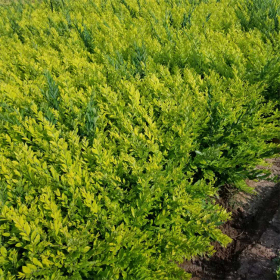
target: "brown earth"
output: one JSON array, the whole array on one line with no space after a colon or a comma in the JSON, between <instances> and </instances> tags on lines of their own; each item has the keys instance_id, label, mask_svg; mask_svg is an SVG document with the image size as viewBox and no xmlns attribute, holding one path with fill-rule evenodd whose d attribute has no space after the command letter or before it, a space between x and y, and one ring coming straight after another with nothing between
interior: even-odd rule
<instances>
[{"instance_id":1,"label":"brown earth","mask_svg":"<svg viewBox=\"0 0 280 280\"><path fill-rule=\"evenodd\" d=\"M248 181L248 185L254 188L257 193L256 195L240 194L235 195L229 199L224 197L219 203L232 212L232 220L222 226L222 231L226 234L231 237L233 241L225 249L215 243L216 253L209 259L202 258L186 262L180 266L193 275L193 280L249 280L253 279L264 280L276 280L275 270L277 266L275 261L280 251L280 184L262 180L258 182ZM271 165L272 175L280 176L280 158L267 160ZM258 168L264 168L259 166Z\"/></svg>"}]
</instances>

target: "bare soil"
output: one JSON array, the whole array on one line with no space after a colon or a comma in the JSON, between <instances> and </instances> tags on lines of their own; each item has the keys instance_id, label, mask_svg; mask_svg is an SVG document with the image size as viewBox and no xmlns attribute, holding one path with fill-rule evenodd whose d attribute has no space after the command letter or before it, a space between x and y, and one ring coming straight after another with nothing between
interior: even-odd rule
<instances>
[{"instance_id":1,"label":"bare soil","mask_svg":"<svg viewBox=\"0 0 280 280\"><path fill-rule=\"evenodd\" d=\"M249 280L253 279L264 280L276 280L275 270L277 266L276 259L280 251L280 185L272 182L263 180L258 182L248 181L248 185L254 188L257 193L256 195L240 194L235 195L229 199L225 197L219 202L230 211L232 212L232 219L222 226L222 231L226 234L231 237L233 241L225 249L218 244L214 244L216 252L210 259L198 259L186 262L181 265L184 269L193 274L193 280ZM280 176L280 158L267 160L271 165L272 175ZM259 166L260 169L264 167Z\"/></svg>"}]
</instances>

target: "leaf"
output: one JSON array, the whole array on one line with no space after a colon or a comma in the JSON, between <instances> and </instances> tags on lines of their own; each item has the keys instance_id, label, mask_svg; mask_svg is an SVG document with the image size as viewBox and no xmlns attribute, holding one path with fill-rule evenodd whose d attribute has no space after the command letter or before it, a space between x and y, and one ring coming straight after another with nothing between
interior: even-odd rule
<instances>
[{"instance_id":1,"label":"leaf","mask_svg":"<svg viewBox=\"0 0 280 280\"><path fill-rule=\"evenodd\" d=\"M31 267L24 266L23 265L22 270L25 274L30 274L32 272L30 268Z\"/></svg>"},{"instance_id":2,"label":"leaf","mask_svg":"<svg viewBox=\"0 0 280 280\"><path fill-rule=\"evenodd\" d=\"M43 268L43 266L41 262L36 258L32 258L32 263L33 261L34 265L36 265Z\"/></svg>"},{"instance_id":3,"label":"leaf","mask_svg":"<svg viewBox=\"0 0 280 280\"><path fill-rule=\"evenodd\" d=\"M88 252L91 248L92 247L86 246L83 250L84 253Z\"/></svg>"},{"instance_id":4,"label":"leaf","mask_svg":"<svg viewBox=\"0 0 280 280\"><path fill-rule=\"evenodd\" d=\"M117 235L116 241L117 239L117 244L120 244L122 240L123 239L121 235L119 235L118 237Z\"/></svg>"},{"instance_id":5,"label":"leaf","mask_svg":"<svg viewBox=\"0 0 280 280\"><path fill-rule=\"evenodd\" d=\"M132 206L131 208L131 212L133 217L135 218L135 210Z\"/></svg>"},{"instance_id":6,"label":"leaf","mask_svg":"<svg viewBox=\"0 0 280 280\"><path fill-rule=\"evenodd\" d=\"M33 231L30 238L32 243L33 242L34 242L35 237L37 236L37 232L35 231Z\"/></svg>"},{"instance_id":7,"label":"leaf","mask_svg":"<svg viewBox=\"0 0 280 280\"><path fill-rule=\"evenodd\" d=\"M7 251L5 247L3 246L2 246L0 251L2 256L5 257L7 256Z\"/></svg>"},{"instance_id":8,"label":"leaf","mask_svg":"<svg viewBox=\"0 0 280 280\"><path fill-rule=\"evenodd\" d=\"M40 235L38 234L34 240L35 241L32 243L37 244L40 242Z\"/></svg>"}]
</instances>

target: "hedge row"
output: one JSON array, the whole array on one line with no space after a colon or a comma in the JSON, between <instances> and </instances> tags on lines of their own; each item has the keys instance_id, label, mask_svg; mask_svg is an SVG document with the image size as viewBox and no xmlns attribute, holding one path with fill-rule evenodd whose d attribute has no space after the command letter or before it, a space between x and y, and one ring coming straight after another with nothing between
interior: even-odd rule
<instances>
[{"instance_id":1,"label":"hedge row","mask_svg":"<svg viewBox=\"0 0 280 280\"><path fill-rule=\"evenodd\" d=\"M267 176L254 168L262 159L275 156L279 150L270 140L279 136L277 97L280 83L279 34L279 2L275 0L188 0L82 0L78 1L56 0L34 0L0 6L0 238L0 279L10 280L15 279L189 279L190 275L176 265L186 259L212 253L214 240L225 246L231 240L218 229L230 216L223 208L215 203L219 190L228 185L244 191L250 191L243 180L261 178Z\"/></svg>"}]
</instances>

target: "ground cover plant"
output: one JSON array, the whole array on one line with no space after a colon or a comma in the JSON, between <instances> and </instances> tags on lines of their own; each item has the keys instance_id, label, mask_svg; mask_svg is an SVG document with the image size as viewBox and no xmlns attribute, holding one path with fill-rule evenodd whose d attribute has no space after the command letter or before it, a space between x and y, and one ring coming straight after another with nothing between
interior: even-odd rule
<instances>
[{"instance_id":1,"label":"ground cover plant","mask_svg":"<svg viewBox=\"0 0 280 280\"><path fill-rule=\"evenodd\" d=\"M262 159L278 155L280 146L270 140L279 136L279 117L277 96L280 82L279 35L279 1L215 0L95 0L67 1L51 0L39 1L6 2L0 6L0 238L0 279L190 279L190 275L177 266L185 259L212 253L214 240L226 246L230 240L218 227L231 216L215 202L220 190L230 187L240 191L250 191L244 179L265 178L267 174L254 168Z\"/></svg>"}]
</instances>

